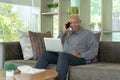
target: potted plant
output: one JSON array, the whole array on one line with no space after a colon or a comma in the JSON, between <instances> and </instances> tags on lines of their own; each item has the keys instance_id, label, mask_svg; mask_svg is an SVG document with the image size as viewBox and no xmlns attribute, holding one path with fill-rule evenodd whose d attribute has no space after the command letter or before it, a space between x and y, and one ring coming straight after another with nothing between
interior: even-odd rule
<instances>
[{"instance_id":1,"label":"potted plant","mask_svg":"<svg viewBox=\"0 0 120 80\"><path fill-rule=\"evenodd\" d=\"M92 31L94 31L94 28L96 24L95 22L91 22L90 25L91 32Z\"/></svg>"},{"instance_id":2,"label":"potted plant","mask_svg":"<svg viewBox=\"0 0 120 80\"><path fill-rule=\"evenodd\" d=\"M4 65L4 69L6 72L6 76L9 77L14 75L14 71L17 70L17 66L14 64L9 63L11 64L6 64Z\"/></svg>"},{"instance_id":3,"label":"potted plant","mask_svg":"<svg viewBox=\"0 0 120 80\"><path fill-rule=\"evenodd\" d=\"M78 14L79 10L78 11L78 7L71 7L66 10L67 15L76 14Z\"/></svg>"},{"instance_id":4,"label":"potted plant","mask_svg":"<svg viewBox=\"0 0 120 80\"><path fill-rule=\"evenodd\" d=\"M55 12L57 11L58 3L56 2L54 3L52 3L48 4L48 8L50 8L52 12L56 11Z\"/></svg>"},{"instance_id":5,"label":"potted plant","mask_svg":"<svg viewBox=\"0 0 120 80\"><path fill-rule=\"evenodd\" d=\"M102 29L102 23L100 22L97 23L99 27L100 32Z\"/></svg>"}]
</instances>

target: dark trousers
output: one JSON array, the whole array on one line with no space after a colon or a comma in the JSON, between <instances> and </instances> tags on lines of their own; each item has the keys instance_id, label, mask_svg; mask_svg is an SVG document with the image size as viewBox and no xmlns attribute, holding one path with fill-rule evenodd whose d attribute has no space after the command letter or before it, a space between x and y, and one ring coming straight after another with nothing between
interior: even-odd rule
<instances>
[{"instance_id":1,"label":"dark trousers","mask_svg":"<svg viewBox=\"0 0 120 80\"><path fill-rule=\"evenodd\" d=\"M69 66L70 65L74 66L77 65L81 65L86 64L86 62L84 58L78 58L70 54L64 53L59 53L44 51L46 52L43 52L37 62L35 67L38 68L42 69L46 69L49 63L50 64L57 64L56 69L56 70L58 73L58 78L57 76L56 80L66 80L66 76Z\"/></svg>"}]
</instances>

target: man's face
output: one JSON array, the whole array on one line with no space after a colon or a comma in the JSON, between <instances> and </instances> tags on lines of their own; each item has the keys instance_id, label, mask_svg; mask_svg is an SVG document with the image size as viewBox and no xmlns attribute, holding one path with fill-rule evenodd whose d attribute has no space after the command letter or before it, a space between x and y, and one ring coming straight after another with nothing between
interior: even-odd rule
<instances>
[{"instance_id":1,"label":"man's face","mask_svg":"<svg viewBox=\"0 0 120 80\"><path fill-rule=\"evenodd\" d=\"M81 21L75 18L71 18L70 21L70 25L73 31L77 31L80 27L81 22L79 22Z\"/></svg>"}]
</instances>

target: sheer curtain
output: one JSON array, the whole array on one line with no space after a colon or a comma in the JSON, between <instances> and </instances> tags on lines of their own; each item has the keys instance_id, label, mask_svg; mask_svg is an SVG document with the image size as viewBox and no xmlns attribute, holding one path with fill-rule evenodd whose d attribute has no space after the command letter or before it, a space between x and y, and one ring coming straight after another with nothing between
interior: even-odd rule
<instances>
[{"instance_id":1,"label":"sheer curtain","mask_svg":"<svg viewBox=\"0 0 120 80\"><path fill-rule=\"evenodd\" d=\"M41 31L40 26L40 20L39 22L40 18L39 20L40 16L40 0L0 0L0 2L2 2L4 4L11 4L13 6L12 11L17 13L18 16L20 20L22 20L24 24L23 26L26 27L26 30L37 31ZM19 28L18 28L18 29L22 30Z\"/></svg>"},{"instance_id":2,"label":"sheer curtain","mask_svg":"<svg viewBox=\"0 0 120 80\"><path fill-rule=\"evenodd\" d=\"M112 30L115 31L120 31L120 0L113 0L113 4L112 15Z\"/></svg>"},{"instance_id":3,"label":"sheer curtain","mask_svg":"<svg viewBox=\"0 0 120 80\"><path fill-rule=\"evenodd\" d=\"M113 0L112 13L112 32L113 30L112 35L112 41L120 41L120 0Z\"/></svg>"},{"instance_id":4,"label":"sheer curtain","mask_svg":"<svg viewBox=\"0 0 120 80\"><path fill-rule=\"evenodd\" d=\"M40 22L40 0L0 0L0 42L5 42L18 41L18 36L17 31L19 30L25 32L32 31L36 32L40 32L41 31Z\"/></svg>"}]
</instances>

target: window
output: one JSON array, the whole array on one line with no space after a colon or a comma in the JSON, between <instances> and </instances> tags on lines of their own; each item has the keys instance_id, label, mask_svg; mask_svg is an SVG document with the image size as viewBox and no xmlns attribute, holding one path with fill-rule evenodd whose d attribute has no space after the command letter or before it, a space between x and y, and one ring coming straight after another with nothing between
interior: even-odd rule
<instances>
[{"instance_id":1,"label":"window","mask_svg":"<svg viewBox=\"0 0 120 80\"><path fill-rule=\"evenodd\" d=\"M113 4L112 13L112 32L113 30L112 35L112 41L120 41L120 0L113 0Z\"/></svg>"},{"instance_id":2,"label":"window","mask_svg":"<svg viewBox=\"0 0 120 80\"><path fill-rule=\"evenodd\" d=\"M74 7L78 7L79 3L78 4L78 0L71 0L71 6Z\"/></svg>"},{"instance_id":3,"label":"window","mask_svg":"<svg viewBox=\"0 0 120 80\"><path fill-rule=\"evenodd\" d=\"M100 31L102 27L101 26L101 0L90 0L90 27L92 31Z\"/></svg>"},{"instance_id":4,"label":"window","mask_svg":"<svg viewBox=\"0 0 120 80\"><path fill-rule=\"evenodd\" d=\"M120 0L114 0L113 2L112 15L112 30L115 31L120 31Z\"/></svg>"},{"instance_id":5,"label":"window","mask_svg":"<svg viewBox=\"0 0 120 80\"><path fill-rule=\"evenodd\" d=\"M53 30L54 30L53 33L53 37L56 38L58 37L59 33L59 29L58 25L60 24L58 24L59 18L58 20L58 15L54 15L56 16L53 16L53 23L54 21L53 27L54 25Z\"/></svg>"},{"instance_id":6,"label":"window","mask_svg":"<svg viewBox=\"0 0 120 80\"><path fill-rule=\"evenodd\" d=\"M14 41L18 40L17 31L17 30L26 31L30 30L33 31L40 31L40 12L39 8L40 9L38 4L40 3L39 0L36 3L35 1L37 0L25 0L27 1L20 0L22 1L16 0L15 1L9 0L11 1L6 2L8 1L1 1L0 4L0 41L5 41L9 42L10 41Z\"/></svg>"}]
</instances>

